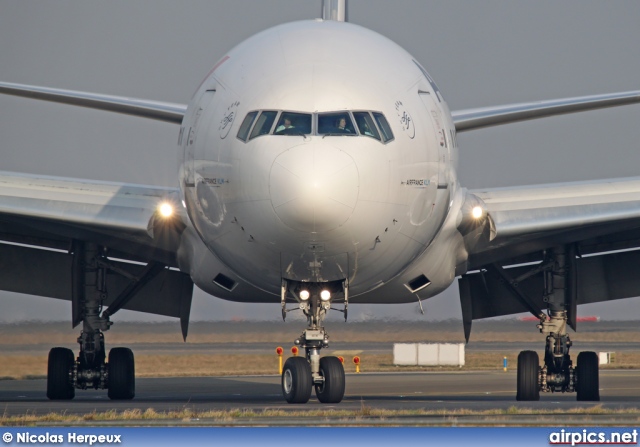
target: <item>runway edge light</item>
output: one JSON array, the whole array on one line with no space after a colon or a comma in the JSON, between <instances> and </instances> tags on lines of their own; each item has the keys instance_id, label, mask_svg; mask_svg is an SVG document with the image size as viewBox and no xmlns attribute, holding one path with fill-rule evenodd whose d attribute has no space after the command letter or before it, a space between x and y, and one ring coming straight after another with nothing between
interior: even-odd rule
<instances>
[{"instance_id":1,"label":"runway edge light","mask_svg":"<svg viewBox=\"0 0 640 447\"><path fill-rule=\"evenodd\" d=\"M279 374L282 374L283 370L283 358L282 360L283 352L283 348L279 346L279 347L276 348L276 354L278 355L279 361Z\"/></svg>"}]
</instances>

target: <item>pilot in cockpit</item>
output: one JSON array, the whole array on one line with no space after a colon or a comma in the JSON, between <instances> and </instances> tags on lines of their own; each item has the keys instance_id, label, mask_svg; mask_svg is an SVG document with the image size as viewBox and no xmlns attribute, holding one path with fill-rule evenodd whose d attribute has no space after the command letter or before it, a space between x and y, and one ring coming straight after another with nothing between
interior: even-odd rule
<instances>
[{"instance_id":1,"label":"pilot in cockpit","mask_svg":"<svg viewBox=\"0 0 640 447\"><path fill-rule=\"evenodd\" d=\"M347 127L347 121L345 117L340 117L336 122L336 129L338 133L353 133L353 131Z\"/></svg>"},{"instance_id":2,"label":"pilot in cockpit","mask_svg":"<svg viewBox=\"0 0 640 447\"><path fill-rule=\"evenodd\" d=\"M372 136L373 137L374 135L369 126L365 120L360 120L362 121L357 123L360 129L361 134L368 136Z\"/></svg>"},{"instance_id":3,"label":"pilot in cockpit","mask_svg":"<svg viewBox=\"0 0 640 447\"><path fill-rule=\"evenodd\" d=\"M290 118L285 117L281 123L276 129L275 133L281 133L289 129L293 129L294 127Z\"/></svg>"}]
</instances>

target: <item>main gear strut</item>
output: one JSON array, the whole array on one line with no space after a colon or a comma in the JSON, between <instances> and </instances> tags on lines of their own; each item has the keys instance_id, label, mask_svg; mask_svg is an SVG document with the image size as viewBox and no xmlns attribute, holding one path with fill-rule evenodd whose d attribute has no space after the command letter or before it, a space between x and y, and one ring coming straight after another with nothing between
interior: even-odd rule
<instances>
[{"instance_id":1,"label":"main gear strut","mask_svg":"<svg viewBox=\"0 0 640 447\"><path fill-rule=\"evenodd\" d=\"M120 347L111 349L107 359L103 334L113 325L109 318L135 296L136 292L160 272L165 266L150 262L139 277L133 276L117 266L107 258L106 248L100 246L74 241L71 252L73 256L73 289L72 293L73 321L74 326L82 322L82 331L77 340L80 346L79 354L75 360L71 349L59 347L51 349L48 362L47 395L48 399L73 399L76 389L108 389L108 396L112 399L132 399L135 394L135 367L133 353L129 348ZM102 309L108 299L107 278L111 272L128 278L131 282L111 304L103 313Z\"/></svg>"},{"instance_id":2,"label":"main gear strut","mask_svg":"<svg viewBox=\"0 0 640 447\"><path fill-rule=\"evenodd\" d=\"M578 401L599 401L598 358L595 352L583 352L579 354L575 369L569 354L572 343L567 332L567 324L571 313L574 323L577 297L576 282L575 253L572 247L556 247L546 253L545 259L541 265L544 278L543 300L547 305L547 315L542 315L537 328L546 335L544 366L540 367L537 353L533 351L522 351L518 357L517 400L539 400L539 392L576 392Z\"/></svg>"}]
</instances>

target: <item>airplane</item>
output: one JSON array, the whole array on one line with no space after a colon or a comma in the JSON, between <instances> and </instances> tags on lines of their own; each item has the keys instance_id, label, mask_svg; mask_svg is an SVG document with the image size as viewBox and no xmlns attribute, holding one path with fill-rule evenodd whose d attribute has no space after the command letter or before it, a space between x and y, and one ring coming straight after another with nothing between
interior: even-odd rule
<instances>
[{"instance_id":1,"label":"airplane","mask_svg":"<svg viewBox=\"0 0 640 447\"><path fill-rule=\"evenodd\" d=\"M73 399L76 389L107 389L110 399L132 399L135 395L135 365L132 350L120 346L106 352L104 336L116 311L126 309L178 317L186 338L194 284L213 296L232 301L279 304L283 318L292 310L303 311L309 324L295 342L307 355L288 359L282 374L282 394L289 403L307 403L314 389L320 403L340 403L345 392L345 371L336 356L319 356L330 340L323 323L327 311L337 308L347 319L349 303L409 303L436 296L458 279L466 340L475 319L525 312L535 315L546 338L543 364L535 351L523 351L518 359L516 400L538 400L541 392L576 392L578 401L599 401L597 355L582 351L574 365L569 354L571 344L566 325L576 329L576 305L639 296L635 274L640 180L634 178L509 188L467 189L459 185L457 167L459 133L538 118L638 103L639 91L451 111L433 78L415 58L381 35L346 21L346 1L325 1L322 18L279 25L247 39L215 63L187 105L1 82L0 93L131 115L176 124L180 162L176 188L117 183L2 172L0 178L1 290L71 300L73 327L82 324L79 355L66 348L53 348L48 356L47 395L50 399ZM362 53L332 51L347 40L357 48L376 48L377 59Z\"/></svg>"}]
</instances>

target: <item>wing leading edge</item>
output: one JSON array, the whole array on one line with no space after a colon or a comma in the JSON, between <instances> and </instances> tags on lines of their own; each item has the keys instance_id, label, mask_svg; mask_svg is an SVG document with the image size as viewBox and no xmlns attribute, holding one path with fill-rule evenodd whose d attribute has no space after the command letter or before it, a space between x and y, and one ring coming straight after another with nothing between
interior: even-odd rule
<instances>
[{"instance_id":1,"label":"wing leading edge","mask_svg":"<svg viewBox=\"0 0 640 447\"><path fill-rule=\"evenodd\" d=\"M582 228L597 224L621 222L640 218L640 177L592 181L526 186L510 188L497 188L473 190L469 192L483 200L495 224L495 243L507 243L507 241L553 231L570 230L577 232Z\"/></svg>"},{"instance_id":2,"label":"wing leading edge","mask_svg":"<svg viewBox=\"0 0 640 447\"><path fill-rule=\"evenodd\" d=\"M540 118L612 107L627 105L640 102L640 91L629 91L620 93L606 94L523 103L491 107L462 110L452 112L456 132L461 132Z\"/></svg>"},{"instance_id":3,"label":"wing leading edge","mask_svg":"<svg viewBox=\"0 0 640 447\"><path fill-rule=\"evenodd\" d=\"M478 244L470 250L469 269L473 270L491 263L512 264L529 261L521 257L538 252L548 247L579 243L583 254L640 247L640 219L640 177L507 188L497 188L468 191L483 201L494 225L492 238Z\"/></svg>"},{"instance_id":4,"label":"wing leading edge","mask_svg":"<svg viewBox=\"0 0 640 447\"><path fill-rule=\"evenodd\" d=\"M95 109L114 112L179 124L181 123L187 107L186 105L164 102L92 93L19 84L0 82L0 93L16 96L42 100Z\"/></svg>"},{"instance_id":5,"label":"wing leading edge","mask_svg":"<svg viewBox=\"0 0 640 447\"><path fill-rule=\"evenodd\" d=\"M153 250L160 259L155 259L168 265L174 265L175 248L178 244L179 234L185 227L188 221L185 211L180 205L178 188L165 188L152 186L93 181L55 177L27 175L0 171L0 228L0 238L13 242L29 243L37 232L39 238L53 241L58 238L68 239L69 235L86 233L98 238L119 240L124 254L129 249L133 259L136 250L148 251ZM159 205L165 202L171 203L176 213L170 218L172 232L165 232L160 236L163 223L159 214Z\"/></svg>"}]
</instances>

